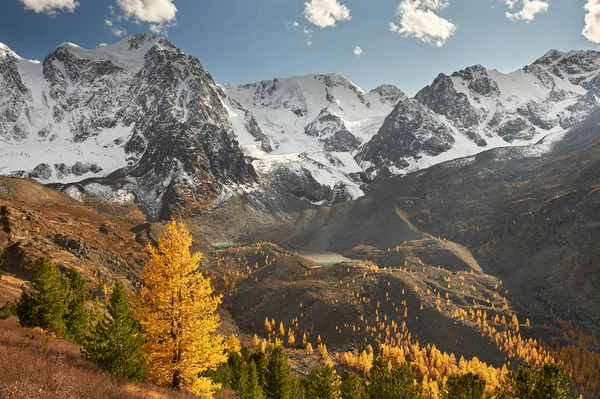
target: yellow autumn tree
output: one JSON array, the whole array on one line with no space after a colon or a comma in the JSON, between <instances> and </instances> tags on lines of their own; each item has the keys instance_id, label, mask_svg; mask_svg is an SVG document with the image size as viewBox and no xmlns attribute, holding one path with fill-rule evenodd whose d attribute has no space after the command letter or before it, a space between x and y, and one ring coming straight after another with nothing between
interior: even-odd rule
<instances>
[{"instance_id":1,"label":"yellow autumn tree","mask_svg":"<svg viewBox=\"0 0 600 399\"><path fill-rule=\"evenodd\" d=\"M201 377L202 373L215 367L226 360L225 352L227 347L222 336L215 333L221 322L216 312L222 298L213 294L210 280L204 277L198 268L203 256L202 253L190 253L192 237L183 222L174 220L169 223L158 241L158 248L148 244L149 259L144 265L141 275L142 285L139 292L134 298L134 309L137 319L143 327L146 342L142 349L150 364L149 377L159 384L182 390L187 390L203 397L213 397L216 388L209 378Z\"/></svg>"}]
</instances>

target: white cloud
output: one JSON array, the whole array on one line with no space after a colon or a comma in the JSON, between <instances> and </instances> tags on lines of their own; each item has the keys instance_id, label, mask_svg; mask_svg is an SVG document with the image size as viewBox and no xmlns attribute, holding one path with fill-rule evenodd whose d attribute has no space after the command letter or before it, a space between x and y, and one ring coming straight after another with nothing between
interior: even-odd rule
<instances>
[{"instance_id":1,"label":"white cloud","mask_svg":"<svg viewBox=\"0 0 600 399\"><path fill-rule=\"evenodd\" d=\"M596 43L600 43L600 0L588 0L584 8L586 12L585 19L585 25L582 31L583 36L591 42Z\"/></svg>"},{"instance_id":2,"label":"white cloud","mask_svg":"<svg viewBox=\"0 0 600 399\"><path fill-rule=\"evenodd\" d=\"M506 13L507 18L514 22L521 20L528 23L534 20L537 14L543 13L547 11L549 7L549 3L548 0L503 0L505 3L511 10L520 5L521 10L515 13L507 12Z\"/></svg>"},{"instance_id":3,"label":"white cloud","mask_svg":"<svg viewBox=\"0 0 600 399\"><path fill-rule=\"evenodd\" d=\"M132 18L139 22L146 22L155 24L159 24L175 20L177 12L177 9L172 0L116 0L118 5L124 13L126 18Z\"/></svg>"},{"instance_id":4,"label":"white cloud","mask_svg":"<svg viewBox=\"0 0 600 399\"><path fill-rule=\"evenodd\" d=\"M337 0L312 0L309 2L305 2L304 15L307 20L321 28L331 27L336 26L337 21L351 20L350 9Z\"/></svg>"},{"instance_id":5,"label":"white cloud","mask_svg":"<svg viewBox=\"0 0 600 399\"><path fill-rule=\"evenodd\" d=\"M402 34L406 37L415 37L427 43L433 43L439 47L443 46L448 38L452 36L456 30L456 26L450 21L439 16L435 11L441 11L449 6L448 0L402 0L398 6L396 12L399 19L399 25L392 22L388 23L390 31Z\"/></svg>"},{"instance_id":6,"label":"white cloud","mask_svg":"<svg viewBox=\"0 0 600 399\"><path fill-rule=\"evenodd\" d=\"M74 12L79 3L77 0L18 0L24 4L26 10L31 10L37 13L46 13L52 16L56 15L59 11L63 11Z\"/></svg>"},{"instance_id":7,"label":"white cloud","mask_svg":"<svg viewBox=\"0 0 600 399\"><path fill-rule=\"evenodd\" d=\"M306 36L307 42L307 44L310 48L313 44L312 37L313 37L314 31L310 29L309 30L306 26L301 29L299 29L300 25L297 21L292 21L294 22L284 22L284 26L285 25L287 29L291 29L295 31L300 32Z\"/></svg>"},{"instance_id":8,"label":"white cloud","mask_svg":"<svg viewBox=\"0 0 600 399\"><path fill-rule=\"evenodd\" d=\"M136 24L148 23L148 29L152 32L156 34L168 35L168 29L176 26L177 9L172 0L116 0L117 9L114 5L109 5L109 15L104 22L106 26L110 28L112 34L118 37L125 35L127 31L122 27L117 25L124 21L133 20Z\"/></svg>"},{"instance_id":9,"label":"white cloud","mask_svg":"<svg viewBox=\"0 0 600 399\"><path fill-rule=\"evenodd\" d=\"M357 46L355 46L354 50L354 54L358 57L360 57L363 53L363 51L361 47Z\"/></svg>"},{"instance_id":10,"label":"white cloud","mask_svg":"<svg viewBox=\"0 0 600 399\"><path fill-rule=\"evenodd\" d=\"M119 37L125 36L127 32L126 29L125 29L121 27L113 27L112 29L111 27L111 32L114 36Z\"/></svg>"}]
</instances>

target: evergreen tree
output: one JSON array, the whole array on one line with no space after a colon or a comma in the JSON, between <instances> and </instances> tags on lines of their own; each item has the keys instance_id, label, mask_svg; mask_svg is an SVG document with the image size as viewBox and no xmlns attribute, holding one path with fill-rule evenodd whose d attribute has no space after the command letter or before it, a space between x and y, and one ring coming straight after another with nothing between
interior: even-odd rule
<instances>
[{"instance_id":1,"label":"evergreen tree","mask_svg":"<svg viewBox=\"0 0 600 399\"><path fill-rule=\"evenodd\" d=\"M247 366L247 383L246 387L244 391L241 395L241 399L264 399L265 397L263 390L259 383L257 368L256 364L254 362L250 362Z\"/></svg>"},{"instance_id":2,"label":"evergreen tree","mask_svg":"<svg viewBox=\"0 0 600 399\"><path fill-rule=\"evenodd\" d=\"M229 385L236 393L240 394L245 391L248 384L248 379L246 363L242 357L239 353L231 353L229 357L227 362L229 366L231 371Z\"/></svg>"},{"instance_id":3,"label":"evergreen tree","mask_svg":"<svg viewBox=\"0 0 600 399\"><path fill-rule=\"evenodd\" d=\"M496 399L545 399L549 398L556 399L570 399L570 388L567 376L563 372L558 365L550 364L546 364L542 368L535 370L529 368L519 367L518 370L509 372L504 383L498 389L496 395Z\"/></svg>"},{"instance_id":4,"label":"evergreen tree","mask_svg":"<svg viewBox=\"0 0 600 399\"><path fill-rule=\"evenodd\" d=\"M265 390L268 398L273 399L290 399L292 392L292 378L290 374L290 370L285 353L281 347L276 347L272 352L269 358L265 374Z\"/></svg>"},{"instance_id":5,"label":"evergreen tree","mask_svg":"<svg viewBox=\"0 0 600 399\"><path fill-rule=\"evenodd\" d=\"M374 360L372 368L369 375L367 391L369 399L379 399L384 398L397 399L418 399L422 398L419 386L414 383L416 377L412 372L407 364L395 365L390 370L387 359L379 357Z\"/></svg>"},{"instance_id":6,"label":"evergreen tree","mask_svg":"<svg viewBox=\"0 0 600 399\"><path fill-rule=\"evenodd\" d=\"M158 241L158 248L148 244L150 258L144 266L141 275L142 284L139 294L134 297L134 308L136 317L142 326L146 340L143 349L150 364L149 374L156 383L178 389L185 389L204 397L211 397L217 388L210 379L204 376L205 371L214 369L220 364L227 360L224 338L216 333L220 323L219 316L216 312L222 297L214 294L209 278L204 277L198 268L203 257L201 253L191 253L192 237L183 222L171 221Z\"/></svg>"},{"instance_id":7,"label":"evergreen tree","mask_svg":"<svg viewBox=\"0 0 600 399\"><path fill-rule=\"evenodd\" d=\"M306 399L341 399L341 394L340 389L341 383L341 379L336 373L334 369L327 365L322 367L312 370L307 379L306 388Z\"/></svg>"},{"instance_id":8,"label":"evergreen tree","mask_svg":"<svg viewBox=\"0 0 600 399\"><path fill-rule=\"evenodd\" d=\"M289 393L290 391L289 398L292 399L306 399L305 384L305 379L301 378L296 378L290 375L290 386Z\"/></svg>"},{"instance_id":9,"label":"evergreen tree","mask_svg":"<svg viewBox=\"0 0 600 399\"><path fill-rule=\"evenodd\" d=\"M146 361L141 351L144 341L139 324L135 319L129 305L123 284L118 279L114 285L113 290L109 298L109 303L107 307L109 318L103 319L98 322L84 344L84 355L105 370L118 377L133 380L142 380L147 372Z\"/></svg>"},{"instance_id":10,"label":"evergreen tree","mask_svg":"<svg viewBox=\"0 0 600 399\"><path fill-rule=\"evenodd\" d=\"M263 352L259 352L251 355L250 359L256 366L259 385L264 388L266 383L265 379L265 375L268 362L268 360Z\"/></svg>"},{"instance_id":11,"label":"evergreen tree","mask_svg":"<svg viewBox=\"0 0 600 399\"><path fill-rule=\"evenodd\" d=\"M344 372L341 376L341 387L340 385L341 395L342 399L366 399L366 390L364 382L361 377L354 373Z\"/></svg>"},{"instance_id":12,"label":"evergreen tree","mask_svg":"<svg viewBox=\"0 0 600 399\"><path fill-rule=\"evenodd\" d=\"M84 342L90 318L90 312L85 304L90 298L90 294L85 285L85 281L79 272L72 268L66 275L67 291L67 307L66 312L63 317L66 329L66 338L80 344Z\"/></svg>"},{"instance_id":13,"label":"evergreen tree","mask_svg":"<svg viewBox=\"0 0 600 399\"><path fill-rule=\"evenodd\" d=\"M25 326L36 326L41 327L60 336L64 336L67 330L64 320L64 316L67 312L69 304L67 300L67 287L57 267L48 258L39 258L31 265L31 278L29 290L24 288L17 306L17 313L20 323Z\"/></svg>"},{"instance_id":14,"label":"evergreen tree","mask_svg":"<svg viewBox=\"0 0 600 399\"><path fill-rule=\"evenodd\" d=\"M486 381L480 378L479 376L472 373L466 373L468 374L450 376L446 384L446 387L443 398L446 399L483 399L486 385Z\"/></svg>"}]
</instances>

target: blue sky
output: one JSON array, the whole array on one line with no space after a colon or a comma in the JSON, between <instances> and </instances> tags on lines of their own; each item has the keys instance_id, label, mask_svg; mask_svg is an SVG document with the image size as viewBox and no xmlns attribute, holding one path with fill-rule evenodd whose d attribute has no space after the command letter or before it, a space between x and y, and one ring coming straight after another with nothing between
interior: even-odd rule
<instances>
[{"instance_id":1,"label":"blue sky","mask_svg":"<svg viewBox=\"0 0 600 399\"><path fill-rule=\"evenodd\" d=\"M308 0L3 0L0 15L0 40L23 57L41 60L50 50L66 40L88 48L121 40L112 33L125 29L128 34L160 30L186 53L197 57L218 82L237 84L278 77L319 73L340 73L368 91L382 83L395 84L411 95L432 81L440 72L449 73L476 63L508 73L530 63L550 49L597 49L600 34L595 25L600 13L600 0L311 0L309 12L305 13ZM586 38L581 32L585 25L586 3L589 7ZM355 54L356 45L363 49L360 57ZM401 15L396 14L399 4L403 6ZM113 27L107 26L105 19L110 19ZM396 33L390 29L390 21L395 27ZM515 15L508 19L507 11Z\"/></svg>"}]
</instances>

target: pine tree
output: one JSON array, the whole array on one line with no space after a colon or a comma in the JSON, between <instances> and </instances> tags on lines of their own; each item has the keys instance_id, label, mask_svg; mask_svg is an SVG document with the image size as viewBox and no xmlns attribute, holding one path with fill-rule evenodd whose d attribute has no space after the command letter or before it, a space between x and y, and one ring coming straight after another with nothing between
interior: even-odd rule
<instances>
[{"instance_id":1,"label":"pine tree","mask_svg":"<svg viewBox=\"0 0 600 399\"><path fill-rule=\"evenodd\" d=\"M366 399L366 390L364 382L361 377L354 373L344 372L341 376L341 384L340 388L341 394L342 399Z\"/></svg>"},{"instance_id":2,"label":"pine tree","mask_svg":"<svg viewBox=\"0 0 600 399\"><path fill-rule=\"evenodd\" d=\"M305 399L307 398L304 385L304 379L302 378L296 378L292 376L291 375L290 384L290 390L289 399Z\"/></svg>"},{"instance_id":3,"label":"pine tree","mask_svg":"<svg viewBox=\"0 0 600 399\"><path fill-rule=\"evenodd\" d=\"M341 394L340 390L341 386L341 380L331 366L324 366L313 370L312 370L307 379L306 388L306 399L341 399Z\"/></svg>"},{"instance_id":4,"label":"pine tree","mask_svg":"<svg viewBox=\"0 0 600 399\"><path fill-rule=\"evenodd\" d=\"M276 347L272 352L269 358L265 374L265 390L268 398L273 399L290 399L292 391L292 379L290 374L290 370L285 353L281 347Z\"/></svg>"},{"instance_id":5,"label":"pine tree","mask_svg":"<svg viewBox=\"0 0 600 399\"><path fill-rule=\"evenodd\" d=\"M153 380L160 384L169 386L176 389L185 389L202 396L211 397L217 387L209 379L200 375L206 371L213 369L228 358L225 356L226 346L221 336L216 333L220 323L218 314L216 312L222 297L214 295L210 280L204 277L198 269L203 256L201 253L190 253L192 239L188 230L182 222L173 221L168 224L156 247L149 245L150 258L144 266L141 277L142 286L134 301L135 314L142 326L146 340L143 350L151 365L149 373Z\"/></svg>"},{"instance_id":6,"label":"pine tree","mask_svg":"<svg viewBox=\"0 0 600 399\"><path fill-rule=\"evenodd\" d=\"M468 374L450 376L446 384L446 388L444 394L444 399L482 399L485 393L486 381L480 378L479 376L472 373L466 373Z\"/></svg>"},{"instance_id":7,"label":"pine tree","mask_svg":"<svg viewBox=\"0 0 600 399\"><path fill-rule=\"evenodd\" d=\"M264 399L265 397L263 390L259 383L259 378L256 363L251 361L247 366L247 383L245 391L241 394L241 399Z\"/></svg>"},{"instance_id":8,"label":"pine tree","mask_svg":"<svg viewBox=\"0 0 600 399\"><path fill-rule=\"evenodd\" d=\"M147 372L147 363L141 351L144 341L139 324L135 319L129 305L123 284L118 279L114 285L107 308L110 317L99 321L94 328L84 344L84 355L103 369L117 377L134 380L142 380Z\"/></svg>"},{"instance_id":9,"label":"pine tree","mask_svg":"<svg viewBox=\"0 0 600 399\"><path fill-rule=\"evenodd\" d=\"M374 360L369 376L369 384L367 388L368 397L372 399L389 398L418 399L422 398L419 386L414 384L415 376L412 372L407 364L395 365L390 370L387 359L379 357Z\"/></svg>"},{"instance_id":10,"label":"pine tree","mask_svg":"<svg viewBox=\"0 0 600 399\"><path fill-rule=\"evenodd\" d=\"M248 384L248 379L246 363L242 357L239 353L234 352L230 354L227 362L231 370L229 385L236 393L240 394L243 392L245 392Z\"/></svg>"},{"instance_id":11,"label":"pine tree","mask_svg":"<svg viewBox=\"0 0 600 399\"><path fill-rule=\"evenodd\" d=\"M257 371L258 381L259 385L263 388L266 384L265 376L268 360L262 351L251 355L250 360L251 362L255 363Z\"/></svg>"},{"instance_id":12,"label":"pine tree","mask_svg":"<svg viewBox=\"0 0 600 399\"><path fill-rule=\"evenodd\" d=\"M55 264L46 258L40 258L32 264L30 271L31 271L30 289L24 288L20 299L17 305L17 313L20 323L25 326L37 326L48 330L60 336L64 336L67 330L65 323L63 318L68 308L66 284Z\"/></svg>"},{"instance_id":13,"label":"pine tree","mask_svg":"<svg viewBox=\"0 0 600 399\"><path fill-rule=\"evenodd\" d=\"M509 372L504 383L497 389L496 396L497 399L545 399L549 398L556 399L571 399L569 382L567 377L563 372L558 365L550 364L546 364L542 368L535 370L529 368L519 367L518 370Z\"/></svg>"},{"instance_id":14,"label":"pine tree","mask_svg":"<svg viewBox=\"0 0 600 399\"><path fill-rule=\"evenodd\" d=\"M87 302L90 298L90 293L86 287L84 278L78 271L72 268L66 275L67 291L67 302L68 304L66 312L63 316L66 328L66 338L81 344L85 341L86 334L91 315L89 310L86 305Z\"/></svg>"}]
</instances>

